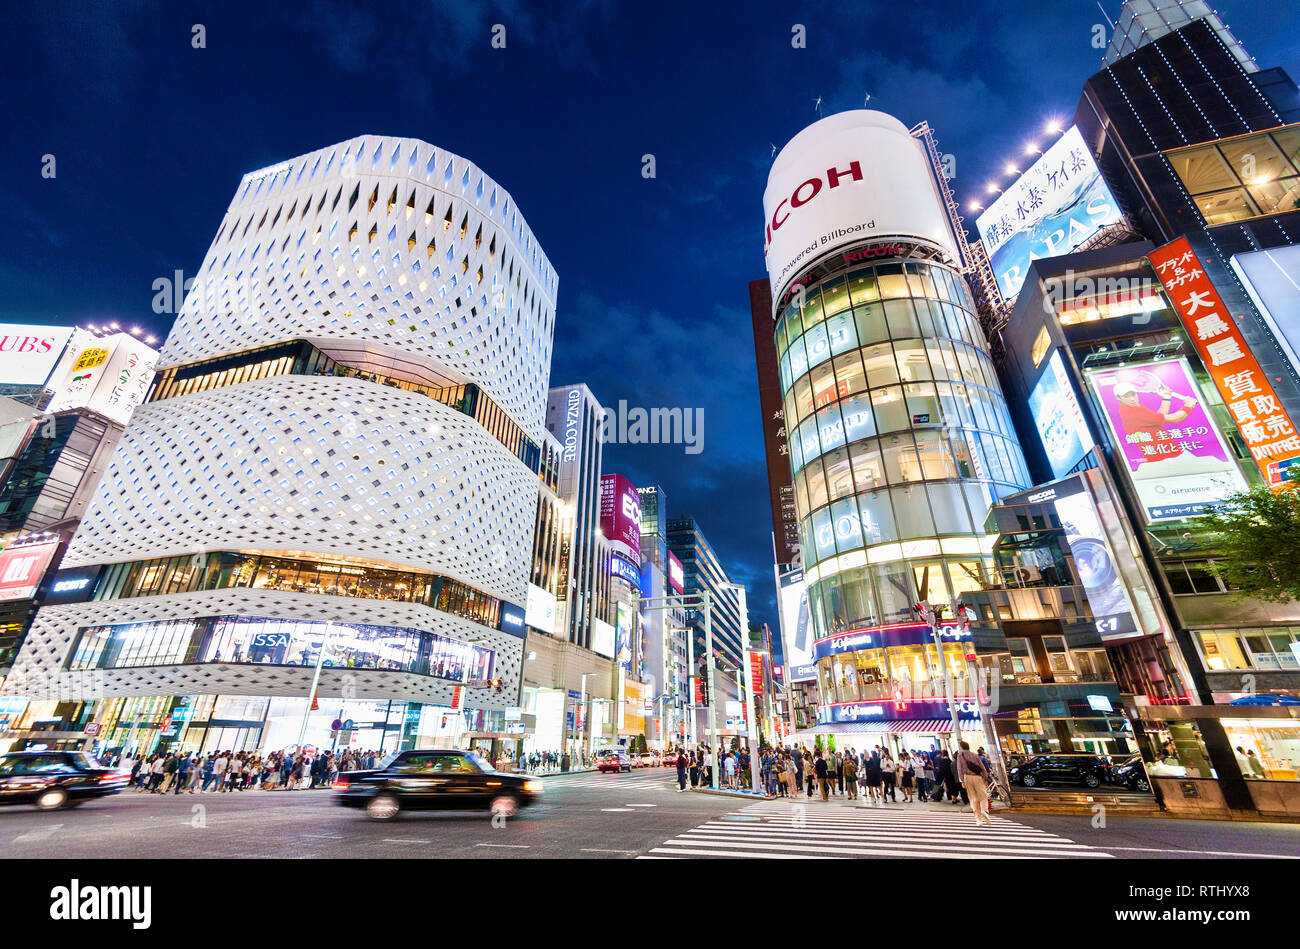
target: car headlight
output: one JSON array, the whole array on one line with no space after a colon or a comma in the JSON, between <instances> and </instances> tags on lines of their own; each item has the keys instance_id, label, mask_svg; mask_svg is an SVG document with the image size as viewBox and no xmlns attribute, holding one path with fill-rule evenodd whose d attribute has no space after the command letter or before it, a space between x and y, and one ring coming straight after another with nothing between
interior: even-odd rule
<instances>
[{"instance_id":1,"label":"car headlight","mask_svg":"<svg viewBox=\"0 0 1300 949\"><path fill-rule=\"evenodd\" d=\"M524 782L523 788L525 792L532 793L543 793L543 782L540 780L528 780Z\"/></svg>"}]
</instances>

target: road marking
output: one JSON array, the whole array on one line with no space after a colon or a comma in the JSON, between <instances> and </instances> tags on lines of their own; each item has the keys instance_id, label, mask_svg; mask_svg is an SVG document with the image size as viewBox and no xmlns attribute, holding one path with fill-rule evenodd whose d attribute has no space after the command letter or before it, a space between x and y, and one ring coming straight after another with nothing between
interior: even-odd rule
<instances>
[{"instance_id":1,"label":"road marking","mask_svg":"<svg viewBox=\"0 0 1300 949\"><path fill-rule=\"evenodd\" d=\"M582 848L581 852L609 853L628 854L636 853L636 851L630 850L616 850L608 849L586 848Z\"/></svg>"},{"instance_id":2,"label":"road marking","mask_svg":"<svg viewBox=\"0 0 1300 949\"><path fill-rule=\"evenodd\" d=\"M401 843L418 844L429 843L433 841L423 839L410 839L388 838L384 838L382 841L392 843Z\"/></svg>"},{"instance_id":3,"label":"road marking","mask_svg":"<svg viewBox=\"0 0 1300 949\"><path fill-rule=\"evenodd\" d=\"M14 844L39 842L47 840L65 826L61 823L52 826L31 831L14 838Z\"/></svg>"},{"instance_id":4,"label":"road marking","mask_svg":"<svg viewBox=\"0 0 1300 949\"><path fill-rule=\"evenodd\" d=\"M654 804L633 803L624 805L629 808L652 808L658 806Z\"/></svg>"},{"instance_id":5,"label":"road marking","mask_svg":"<svg viewBox=\"0 0 1300 949\"><path fill-rule=\"evenodd\" d=\"M530 849L530 845L515 845L486 843L477 843L475 847L487 847L511 849Z\"/></svg>"},{"instance_id":6,"label":"road marking","mask_svg":"<svg viewBox=\"0 0 1300 949\"><path fill-rule=\"evenodd\" d=\"M624 807L625 808L602 808L601 810L604 812L632 812L632 809Z\"/></svg>"},{"instance_id":7,"label":"road marking","mask_svg":"<svg viewBox=\"0 0 1300 949\"><path fill-rule=\"evenodd\" d=\"M326 839L343 839L343 835L312 834L302 835L307 838Z\"/></svg>"}]
</instances>

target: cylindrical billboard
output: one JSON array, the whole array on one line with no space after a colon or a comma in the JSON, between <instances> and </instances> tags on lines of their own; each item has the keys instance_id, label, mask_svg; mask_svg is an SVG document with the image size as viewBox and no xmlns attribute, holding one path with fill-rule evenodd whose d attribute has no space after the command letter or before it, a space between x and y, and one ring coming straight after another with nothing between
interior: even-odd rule
<instances>
[{"instance_id":1,"label":"cylindrical billboard","mask_svg":"<svg viewBox=\"0 0 1300 949\"><path fill-rule=\"evenodd\" d=\"M899 239L925 242L946 253L952 263L960 260L923 145L898 119L879 111L857 110L829 116L800 131L778 154L769 173L764 199L765 222L764 238L767 267L775 301L780 299L788 283L811 263L835 248L867 239Z\"/></svg>"}]
</instances>

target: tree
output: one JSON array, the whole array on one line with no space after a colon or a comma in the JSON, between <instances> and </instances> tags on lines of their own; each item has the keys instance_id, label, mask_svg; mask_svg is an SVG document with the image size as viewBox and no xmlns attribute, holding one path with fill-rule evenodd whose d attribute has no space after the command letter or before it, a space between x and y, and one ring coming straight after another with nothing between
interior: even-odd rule
<instances>
[{"instance_id":1,"label":"tree","mask_svg":"<svg viewBox=\"0 0 1300 949\"><path fill-rule=\"evenodd\" d=\"M823 739L821 735L815 735L814 750L818 752L824 751Z\"/></svg>"},{"instance_id":2,"label":"tree","mask_svg":"<svg viewBox=\"0 0 1300 949\"><path fill-rule=\"evenodd\" d=\"M1248 597L1273 602L1300 600L1300 490L1275 491L1261 486L1248 492L1232 495L1203 518L1201 527L1213 536L1207 540L1218 558L1213 563L1213 569L1240 598Z\"/></svg>"}]
</instances>

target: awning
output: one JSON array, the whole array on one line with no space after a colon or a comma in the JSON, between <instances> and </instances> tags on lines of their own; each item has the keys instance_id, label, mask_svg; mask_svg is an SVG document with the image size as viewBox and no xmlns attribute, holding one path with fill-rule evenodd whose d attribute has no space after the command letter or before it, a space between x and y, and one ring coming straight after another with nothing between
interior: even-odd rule
<instances>
[{"instance_id":1,"label":"awning","mask_svg":"<svg viewBox=\"0 0 1300 949\"><path fill-rule=\"evenodd\" d=\"M822 725L815 728L802 730L794 737L801 738L811 738L819 734L835 733L840 734L852 734L856 733L875 734L895 733L948 734L952 732L952 724L950 719L938 720L909 720L874 722L859 722ZM961 724L963 732L982 732L982 724L978 721L963 721Z\"/></svg>"}]
</instances>

